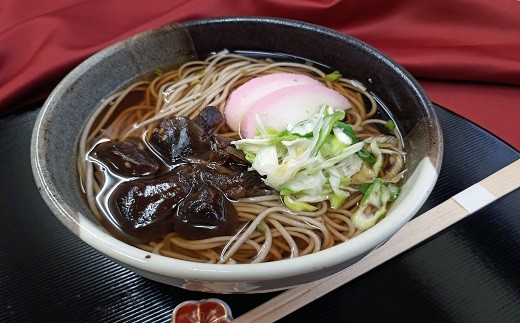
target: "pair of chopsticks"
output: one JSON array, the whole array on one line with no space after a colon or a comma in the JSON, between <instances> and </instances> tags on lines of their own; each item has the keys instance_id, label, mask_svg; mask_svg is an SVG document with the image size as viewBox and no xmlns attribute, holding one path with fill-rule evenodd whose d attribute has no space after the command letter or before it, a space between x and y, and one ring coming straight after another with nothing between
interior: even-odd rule
<instances>
[{"instance_id":1,"label":"pair of chopsticks","mask_svg":"<svg viewBox=\"0 0 520 323\"><path fill-rule=\"evenodd\" d=\"M520 187L520 161L519 159L433 208L410 221L404 226L384 244L371 252L361 260L341 271L328 277L290 289L284 292L237 318L234 322L273 322L287 315L352 280L356 278L416 245L496 200Z\"/></svg>"}]
</instances>

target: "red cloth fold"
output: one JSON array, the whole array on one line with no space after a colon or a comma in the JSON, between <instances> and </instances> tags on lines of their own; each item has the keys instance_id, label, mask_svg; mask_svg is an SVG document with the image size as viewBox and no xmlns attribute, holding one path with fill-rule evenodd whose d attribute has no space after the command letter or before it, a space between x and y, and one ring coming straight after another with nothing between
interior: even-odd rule
<instances>
[{"instance_id":1,"label":"red cloth fold","mask_svg":"<svg viewBox=\"0 0 520 323\"><path fill-rule=\"evenodd\" d=\"M206 0L152 0L147 2L135 0L49 0L45 1L3 0L0 4L0 116L12 112L48 95L54 86L74 67L87 57L107 46L137 33L169 23L206 17L247 15L279 17L310 22L334 29L362 40L386 53L402 65L421 81L432 100L479 124L519 149L520 141L514 123L520 120L520 0L451 0L426 1L406 0L377 1L373 0L260 0L228 1Z\"/></svg>"}]
</instances>

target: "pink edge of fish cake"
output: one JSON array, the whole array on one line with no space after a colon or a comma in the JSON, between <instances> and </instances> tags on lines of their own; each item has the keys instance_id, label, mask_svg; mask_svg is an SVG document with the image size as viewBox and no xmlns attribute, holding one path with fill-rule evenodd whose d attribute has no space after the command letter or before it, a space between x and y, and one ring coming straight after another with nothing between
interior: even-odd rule
<instances>
[{"instance_id":1,"label":"pink edge of fish cake","mask_svg":"<svg viewBox=\"0 0 520 323\"><path fill-rule=\"evenodd\" d=\"M283 88L266 96L255 104L244 116L240 125L240 133L243 138L254 138L256 127L256 120L255 116L259 114L265 126L281 131L289 124L293 125L299 122L307 119L319 112L320 107L325 104L336 109L345 110L351 107L351 103L341 94L320 84L320 86L312 85L300 85L291 87Z\"/></svg>"},{"instance_id":2,"label":"pink edge of fish cake","mask_svg":"<svg viewBox=\"0 0 520 323\"><path fill-rule=\"evenodd\" d=\"M310 84L325 87L322 83L308 76L294 73L274 73L254 78L240 86L232 92L225 106L224 114L226 122L231 129L235 131L239 131L239 126L244 114L257 102L266 96L282 88Z\"/></svg>"}]
</instances>

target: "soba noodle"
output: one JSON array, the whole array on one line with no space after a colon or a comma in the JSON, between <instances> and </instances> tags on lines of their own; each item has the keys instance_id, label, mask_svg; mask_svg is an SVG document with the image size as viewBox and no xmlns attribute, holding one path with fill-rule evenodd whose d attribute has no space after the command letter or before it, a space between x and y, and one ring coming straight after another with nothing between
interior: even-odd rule
<instances>
[{"instance_id":1,"label":"soba noodle","mask_svg":"<svg viewBox=\"0 0 520 323\"><path fill-rule=\"evenodd\" d=\"M131 136L148 137L158 121L173 115L193 118L205 107L211 105L224 112L226 98L234 89L255 77L276 72L287 72L304 74L313 78L342 94L353 104L346 112L345 122L351 125L359 138L367 143L376 141L384 157L383 165L379 177L389 181L398 182L403 168L404 157L401 140L396 128L393 136L381 135L380 125L387 122L376 118L377 102L359 83L342 78L330 82L324 72L310 64L276 61L250 58L224 51L213 55L204 60L188 62L176 70L165 72L156 69L158 76L151 81L139 81L107 98L88 122L80 139L78 161L77 165L87 202L101 224L104 217L95 199L103 186L105 178L98 168L88 158L89 153L102 137L121 142ZM357 208L362 195L359 191L353 190L350 197L340 209L331 209L326 201L318 203L316 211L295 213L286 209L278 195L239 199L234 205L239 214L240 228L233 236L224 236L200 240L189 240L178 237L174 231L162 239L137 246L143 249L166 256L190 261L214 263L257 263L301 256L323 250L353 238L363 232L352 224L350 217ZM238 139L238 133L232 132L224 125L219 130L219 135Z\"/></svg>"}]
</instances>

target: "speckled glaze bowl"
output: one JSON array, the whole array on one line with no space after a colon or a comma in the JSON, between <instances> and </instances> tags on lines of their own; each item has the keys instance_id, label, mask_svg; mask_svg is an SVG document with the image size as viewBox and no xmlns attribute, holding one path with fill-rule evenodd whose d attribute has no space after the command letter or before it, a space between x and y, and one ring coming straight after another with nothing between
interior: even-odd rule
<instances>
[{"instance_id":1,"label":"speckled glaze bowl","mask_svg":"<svg viewBox=\"0 0 520 323\"><path fill-rule=\"evenodd\" d=\"M431 104L426 95L409 73L387 56L358 40L322 27L295 21L253 17L236 17L190 21L166 26L137 35L114 45L90 57L67 75L47 99L36 122L32 140L32 165L36 183L45 201L60 221L82 240L117 263L150 279L192 290L225 293L242 293L263 292L288 288L324 277L351 265L390 237L414 216L429 195L436 182L442 159L443 144L440 126ZM82 128L102 99L113 92L138 79L150 78L157 67L165 69L175 67L188 60L222 49L250 51L298 56L334 68L346 76L361 82L388 107L404 137L408 171L401 195L393 204L386 217L375 226L354 239L314 254L292 259L268 263L232 265L202 264L172 259L144 251L120 241L109 235L94 218L82 195L76 169L78 139Z\"/></svg>"}]
</instances>

